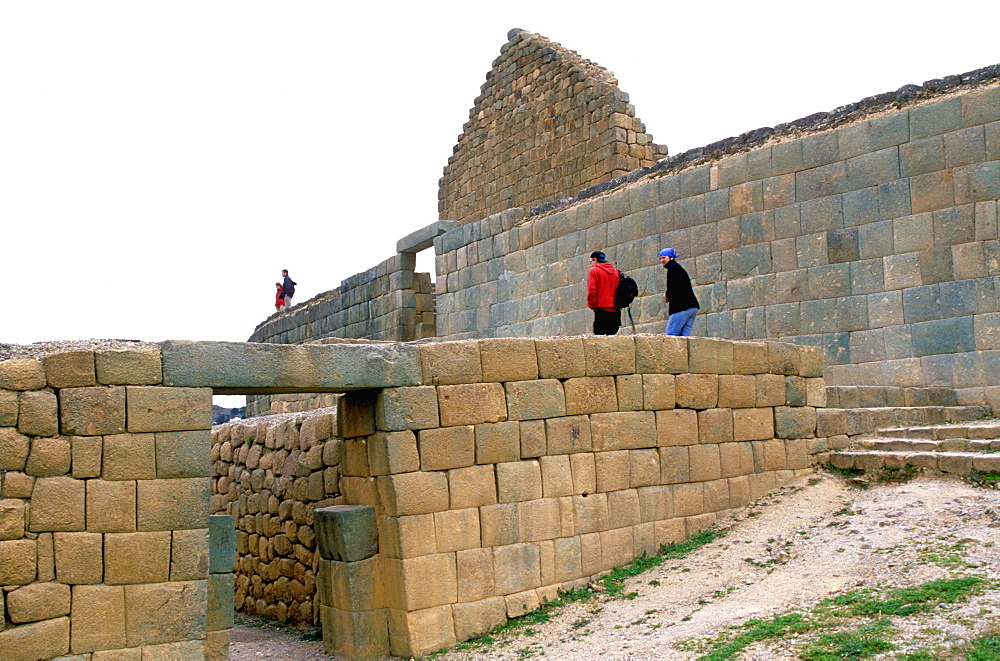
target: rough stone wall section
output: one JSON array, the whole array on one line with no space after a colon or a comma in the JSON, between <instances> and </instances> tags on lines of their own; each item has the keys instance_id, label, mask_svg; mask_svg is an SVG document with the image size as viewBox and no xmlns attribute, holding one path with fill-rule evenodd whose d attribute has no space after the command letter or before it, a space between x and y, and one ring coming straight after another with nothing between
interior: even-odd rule
<instances>
[{"instance_id":1,"label":"rough stone wall section","mask_svg":"<svg viewBox=\"0 0 1000 661\"><path fill-rule=\"evenodd\" d=\"M527 207L569 196L586 187L608 181L666 156L666 147L655 145L625 93L618 89L615 77L608 70L537 34L513 29L489 73L444 171L439 188L439 218L464 224L512 207Z\"/></svg>"},{"instance_id":2,"label":"rough stone wall section","mask_svg":"<svg viewBox=\"0 0 1000 661\"><path fill-rule=\"evenodd\" d=\"M0 659L33 659L104 653L129 658L227 658L231 621L208 612L209 603L225 604L226 572L220 566L210 578L208 497L210 461L211 388L163 388L160 351L79 350L49 353L40 359L20 358L0 362Z\"/></svg>"},{"instance_id":3,"label":"rough stone wall section","mask_svg":"<svg viewBox=\"0 0 1000 661\"><path fill-rule=\"evenodd\" d=\"M666 318L661 294L665 278L656 256L660 247L674 246L696 284L703 311L697 317L694 334L736 339L777 339L824 348L828 380L834 385L956 387L962 404L1000 406L998 323L1000 317L998 203L1000 196L1000 86L995 77L914 103L840 125L822 118L817 132L772 136L748 151L690 163L686 169L641 173L628 185L532 216L514 208L438 236L438 335L445 338L558 336L587 332L592 318L584 303L589 251L602 247L614 263L638 280L641 294L632 309L639 332L662 332Z\"/></svg>"},{"instance_id":4,"label":"rough stone wall section","mask_svg":"<svg viewBox=\"0 0 1000 661\"><path fill-rule=\"evenodd\" d=\"M334 436L336 425L335 410L318 410L307 414L273 416L218 425L212 429L212 512L232 515L236 529L235 607L238 611L282 622L311 625L319 623L319 607L315 600L318 561L312 515L314 508L344 504L340 485L342 441Z\"/></svg>"}]
</instances>

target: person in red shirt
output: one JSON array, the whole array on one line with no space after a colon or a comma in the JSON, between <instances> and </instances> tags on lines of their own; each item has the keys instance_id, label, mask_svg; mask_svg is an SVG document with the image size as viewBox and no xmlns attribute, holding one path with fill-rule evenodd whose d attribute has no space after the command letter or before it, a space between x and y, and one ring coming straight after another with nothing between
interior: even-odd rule
<instances>
[{"instance_id":1,"label":"person in red shirt","mask_svg":"<svg viewBox=\"0 0 1000 661\"><path fill-rule=\"evenodd\" d=\"M276 291L275 306L277 311L281 311L284 306L284 300L282 292L282 283L278 282L276 285Z\"/></svg>"},{"instance_id":2,"label":"person in red shirt","mask_svg":"<svg viewBox=\"0 0 1000 661\"><path fill-rule=\"evenodd\" d=\"M615 294L621 277L615 266L607 261L604 251L595 251L589 256L592 266L589 272L587 302L588 307L594 311L593 331L595 335L616 335L621 325L620 311L615 305Z\"/></svg>"}]
</instances>

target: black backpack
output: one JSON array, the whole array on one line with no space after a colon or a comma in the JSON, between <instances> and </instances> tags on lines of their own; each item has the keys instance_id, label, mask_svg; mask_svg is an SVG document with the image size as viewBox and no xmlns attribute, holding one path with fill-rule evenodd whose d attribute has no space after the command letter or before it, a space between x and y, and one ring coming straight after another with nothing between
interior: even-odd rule
<instances>
[{"instance_id":1,"label":"black backpack","mask_svg":"<svg viewBox=\"0 0 1000 661\"><path fill-rule=\"evenodd\" d=\"M634 279L623 272L619 271L620 279L615 292L614 301L615 307L619 309L624 309L629 307L638 294L638 287Z\"/></svg>"}]
</instances>

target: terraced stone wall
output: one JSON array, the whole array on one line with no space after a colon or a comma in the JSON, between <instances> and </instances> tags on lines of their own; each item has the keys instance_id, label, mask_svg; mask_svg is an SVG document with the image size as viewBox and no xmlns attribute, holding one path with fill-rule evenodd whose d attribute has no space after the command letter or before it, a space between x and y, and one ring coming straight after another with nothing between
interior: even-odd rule
<instances>
[{"instance_id":1,"label":"terraced stone wall","mask_svg":"<svg viewBox=\"0 0 1000 661\"><path fill-rule=\"evenodd\" d=\"M39 659L82 655L106 658L228 658L229 629L232 625L232 554L226 567L226 539L232 534L230 520L210 536L209 496L211 388L163 388L160 351L76 351L50 354L43 359L10 359L0 363L0 659Z\"/></svg>"}]
</instances>

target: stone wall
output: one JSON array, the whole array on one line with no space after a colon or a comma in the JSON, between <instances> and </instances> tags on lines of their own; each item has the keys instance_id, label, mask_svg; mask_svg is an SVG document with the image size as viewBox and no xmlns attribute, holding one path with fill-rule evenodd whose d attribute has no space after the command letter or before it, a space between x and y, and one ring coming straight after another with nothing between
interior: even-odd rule
<instances>
[{"instance_id":1,"label":"stone wall","mask_svg":"<svg viewBox=\"0 0 1000 661\"><path fill-rule=\"evenodd\" d=\"M439 218L464 224L512 207L531 206L572 195L583 188L610 180L639 167L650 165L667 154L666 146L655 145L613 75L602 67L537 34L517 29L511 31L489 73L444 171L439 190Z\"/></svg>"},{"instance_id":2,"label":"stone wall","mask_svg":"<svg viewBox=\"0 0 1000 661\"><path fill-rule=\"evenodd\" d=\"M210 457L211 388L163 388L159 351L74 351L50 354L43 359L10 359L0 363L0 659L33 659L92 654L96 658L227 658L232 614L232 555L225 567L228 520L211 539L208 506Z\"/></svg>"},{"instance_id":3,"label":"stone wall","mask_svg":"<svg viewBox=\"0 0 1000 661\"><path fill-rule=\"evenodd\" d=\"M334 436L336 429L335 408L297 415L279 415L253 420L235 421L212 428L212 512L230 514L235 522L237 552L234 605L236 610L282 622L313 625L319 623L319 608L314 599L318 564L312 514L315 508L342 504L340 468L343 442Z\"/></svg>"},{"instance_id":4,"label":"stone wall","mask_svg":"<svg viewBox=\"0 0 1000 661\"><path fill-rule=\"evenodd\" d=\"M665 279L656 255L662 247L676 247L695 284L702 307L694 334L737 339L780 339L824 349L828 381L840 385L944 386L957 388L964 404L1000 403L998 276L1000 272L997 201L1000 196L1000 86L995 66L945 83L905 88L876 104L856 104L785 126L781 131L762 129L744 140L723 141L581 193L576 199L531 210L512 209L449 231L436 239L438 335L443 338L572 335L589 331L592 317L584 305L589 252L604 248L610 260L637 279L642 294L632 308L639 332L662 332L665 318L662 291Z\"/></svg>"}]
</instances>

